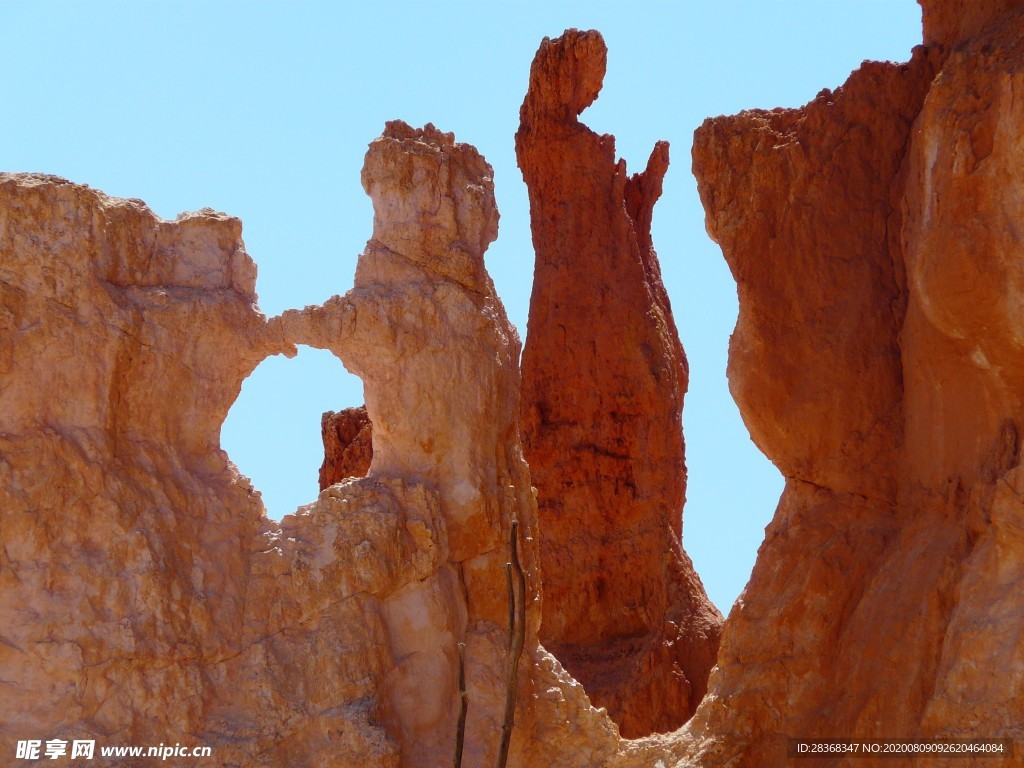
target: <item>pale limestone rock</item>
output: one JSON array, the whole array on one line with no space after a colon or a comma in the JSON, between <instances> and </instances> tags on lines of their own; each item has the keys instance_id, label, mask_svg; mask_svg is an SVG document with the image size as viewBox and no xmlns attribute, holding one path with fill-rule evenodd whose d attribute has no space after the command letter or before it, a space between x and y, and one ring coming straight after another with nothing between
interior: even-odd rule
<instances>
[{"instance_id":1,"label":"pale limestone rock","mask_svg":"<svg viewBox=\"0 0 1024 768\"><path fill-rule=\"evenodd\" d=\"M505 697L504 666L508 640L506 583L503 566L509 559L510 520L519 519L524 557L530 574L528 632L535 646L538 583L533 538L535 508L528 475L517 441L519 339L506 317L483 266L483 251L498 231L490 168L475 150L430 126L417 131L401 123L389 123L384 135L370 145L362 182L374 202L374 234L360 258L353 290L318 307L286 312L280 319L288 339L331 350L365 382L366 408L373 427L373 457L367 482L411 477L437 492L449 551L436 573L386 599L382 610L396 667L384 682L384 696L409 764L438 765L452 759L458 711L456 642L465 642L469 705L466 736L467 764L493 764L500 736Z\"/></svg>"}]
</instances>

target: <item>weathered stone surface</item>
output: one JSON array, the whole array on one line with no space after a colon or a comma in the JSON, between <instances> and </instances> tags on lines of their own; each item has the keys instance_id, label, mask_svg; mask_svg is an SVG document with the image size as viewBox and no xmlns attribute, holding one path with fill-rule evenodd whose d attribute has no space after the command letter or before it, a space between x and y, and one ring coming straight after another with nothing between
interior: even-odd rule
<instances>
[{"instance_id":1,"label":"weathered stone surface","mask_svg":"<svg viewBox=\"0 0 1024 768\"><path fill-rule=\"evenodd\" d=\"M94 738L102 744L199 744L213 747L212 765L259 766L432 766L452 764L459 711L457 643L465 643L468 705L463 766L495 766L510 681L518 695L509 766L598 764L618 748L614 728L536 640L539 621L535 502L517 438L519 342L483 269L482 252L497 230L490 168L475 150L430 126L419 130L393 122L368 151L364 181L377 217L352 292L269 321L255 309L254 266L242 247L239 221L210 211L162 222L138 201L117 200L53 177L0 175L0 284L3 376L0 380L0 508L2 516L0 702L4 754L13 755L16 738ZM376 426L373 476L331 485L311 504L277 523L266 517L258 496L218 447L218 430L245 377L268 353L293 354L296 342L329 348L364 379L368 414ZM518 672L510 677L507 576L512 520L516 520L527 589L514 597L526 613Z\"/></svg>"},{"instance_id":2,"label":"weathered stone surface","mask_svg":"<svg viewBox=\"0 0 1024 768\"><path fill-rule=\"evenodd\" d=\"M742 306L729 367L733 390L757 442L787 475L787 486L748 585L726 623L717 667L695 716L678 732L627 742L536 637L541 618L536 509L518 437L517 341L483 268L482 255L496 224L489 168L477 152L435 129L391 124L368 152L364 183L374 201L376 224L349 294L268 321L255 307L255 267L243 249L239 221L208 210L163 222L138 201L118 200L53 177L0 174L0 753L13 756L17 738L97 739L101 744L205 744L216 766L431 766L452 764L458 714L456 642L467 644L466 766L495 766L509 675L506 563L513 519L518 521L527 588L510 767L784 766L787 735L897 738L1002 736L1024 741L1024 605L1024 472L1020 465L1024 352L1020 296L1024 110L1024 25L1019 4L978 4L968 9L925 3L926 47L906 65L869 64L801 110L751 113L709 121L697 134L694 159L709 223L737 278ZM316 501L278 523L266 519L258 495L219 449L218 430L246 375L268 354L293 354L296 342L331 348L364 379L375 444L372 475L328 486ZM597 140L609 184L593 209L613 222L650 280L648 223L661 161L630 183L607 142L560 118L548 127L564 149ZM601 81L590 57L604 49L584 34L553 111L570 117L595 97ZM671 328L651 280L651 311Z\"/></svg>"},{"instance_id":3,"label":"weathered stone surface","mask_svg":"<svg viewBox=\"0 0 1024 768\"><path fill-rule=\"evenodd\" d=\"M254 308L255 267L243 248L240 221L208 210L162 222L139 201L117 200L54 177L0 174L0 510L3 545L0 566L0 722L4 723L3 759L14 760L14 738L90 738L116 733L117 743L153 744L205 730L209 673L242 650L246 611L245 588L251 551L260 525L260 500L219 449L219 429L246 376L265 356L290 349ZM282 720L279 733L284 740L292 729Z\"/></svg>"},{"instance_id":4,"label":"weathered stone surface","mask_svg":"<svg viewBox=\"0 0 1024 768\"><path fill-rule=\"evenodd\" d=\"M980 39L990 25L997 27L1001 26L1005 18L1021 7L1021 0L917 0L922 7L924 44L930 46L954 47L965 41Z\"/></svg>"},{"instance_id":5,"label":"weathered stone surface","mask_svg":"<svg viewBox=\"0 0 1024 768\"><path fill-rule=\"evenodd\" d=\"M1024 87L1021 11L996 3L925 3L925 47L905 65L867 63L834 93L826 91L801 110L758 111L706 121L695 136L694 164L710 232L721 246L739 286L740 314L730 350L730 385L755 441L787 476L787 486L748 585L726 622L719 659L706 700L691 722L685 764L779 765L785 762L786 735L871 738L1010 737L1024 736L1022 601L1008 586L1024 574L1024 506L1018 497L1022 361L1020 207L1024 177L1019 145L1024 109L1012 94Z\"/></svg>"},{"instance_id":6,"label":"weathered stone surface","mask_svg":"<svg viewBox=\"0 0 1024 768\"><path fill-rule=\"evenodd\" d=\"M374 233L359 261L353 290L320 306L284 313L280 321L289 340L331 350L364 381L367 413L373 425L373 464L368 482L412 479L435 495L444 524L443 554L434 573L385 599L381 608L395 667L382 682L382 694L408 764L429 766L449 763L453 756L458 709L456 643L465 642L469 707L466 737L467 765L492 765L498 747L505 700L505 666L509 631L504 563L509 561L510 521L518 519L529 578L528 646L536 649L537 600L534 505L528 473L517 440L519 342L483 267L483 252L498 230L490 167L475 150L432 126L417 130L396 121L369 147L362 183L375 204ZM528 680L529 664L522 665L521 682Z\"/></svg>"},{"instance_id":7,"label":"weathered stone surface","mask_svg":"<svg viewBox=\"0 0 1024 768\"><path fill-rule=\"evenodd\" d=\"M688 373L650 237L651 218L668 164L668 144L656 144L645 171L628 177L624 161L616 161L613 136L597 136L576 118L597 97L605 73L606 49L600 33L571 30L556 40L544 40L534 60L516 141L518 161L529 190L536 263L523 368L523 445L539 495L544 596L541 639L584 686L596 704L607 708L624 735L633 737L677 727L690 716L703 694L717 649L721 616L708 599L681 544L681 516L686 486L681 414Z\"/></svg>"},{"instance_id":8,"label":"weathered stone surface","mask_svg":"<svg viewBox=\"0 0 1024 768\"><path fill-rule=\"evenodd\" d=\"M347 478L357 478L367 476L372 459L372 426L364 406L348 408L338 412L329 411L323 414L321 422L321 434L324 447L325 457L319 471L319 487L321 491L331 485L341 482Z\"/></svg>"}]
</instances>

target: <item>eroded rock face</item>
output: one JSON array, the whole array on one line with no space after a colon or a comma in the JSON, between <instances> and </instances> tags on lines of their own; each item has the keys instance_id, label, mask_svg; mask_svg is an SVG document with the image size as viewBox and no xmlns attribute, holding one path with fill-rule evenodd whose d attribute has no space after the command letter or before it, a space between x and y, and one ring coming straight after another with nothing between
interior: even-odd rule
<instances>
[{"instance_id":1,"label":"eroded rock face","mask_svg":"<svg viewBox=\"0 0 1024 768\"><path fill-rule=\"evenodd\" d=\"M375 204L374 235L360 259L355 287L343 297L268 320L255 308L255 267L243 249L238 220L206 211L163 222L137 201L117 200L53 177L0 175L0 512L2 519L0 686L5 755L19 738L99 739L100 744L193 744L213 747L212 765L271 766L357 765L388 768L452 764L460 713L458 643L464 643L467 695L463 766L495 766L511 687L516 696L509 765L575 766L603 760L618 748L614 728L537 641L539 583L534 496L517 437L519 342L484 270L482 256L497 226L490 167L474 149L433 128L391 123L367 154L364 183ZM331 485L312 503L277 523L266 518L258 495L219 449L218 430L246 375L268 354L293 354L297 342L331 349L364 378L368 415L375 424L372 476ZM506 575L513 520L527 588L515 588L516 620L510 630ZM524 646L514 672L509 653L512 628Z\"/></svg>"},{"instance_id":2,"label":"eroded rock face","mask_svg":"<svg viewBox=\"0 0 1024 768\"><path fill-rule=\"evenodd\" d=\"M516 142L518 161L529 190L536 265L523 367L523 445L539 495L544 596L541 639L584 686L597 705L607 707L625 737L670 730L689 718L704 692L717 649L721 616L712 605L681 546L681 512L686 488L681 414L688 373L650 237L651 218L668 164L668 144L657 143L645 171L628 177L624 161L615 161L614 137L594 134L576 118L598 95L605 73L606 49L600 33L571 30L557 40L544 40L534 60Z\"/></svg>"},{"instance_id":3,"label":"eroded rock face","mask_svg":"<svg viewBox=\"0 0 1024 768\"><path fill-rule=\"evenodd\" d=\"M1024 107L1012 94L1024 87L1024 23L1017 3L925 3L925 42L906 65L866 63L837 92L825 92L801 110L754 111L707 121L696 133L693 159L710 233L720 244L739 285L740 315L730 348L729 383L755 440L787 477L786 488L747 587L726 622L719 662L706 700L691 723L688 760L704 764L778 765L786 758L785 736L908 738L1002 736L1020 739L1024 721L1020 597L1008 585L1024 576L1024 505L1020 500L1019 438L1022 361L1020 206L1024 177L1020 146Z\"/></svg>"},{"instance_id":4,"label":"eroded rock face","mask_svg":"<svg viewBox=\"0 0 1024 768\"><path fill-rule=\"evenodd\" d=\"M338 412L329 411L323 414L321 422L321 434L324 447L325 457L319 471L319 487L321 491L329 486L349 478L363 477L368 473L372 457L372 426L365 408L361 407L343 409Z\"/></svg>"},{"instance_id":5,"label":"eroded rock face","mask_svg":"<svg viewBox=\"0 0 1024 768\"><path fill-rule=\"evenodd\" d=\"M255 307L254 272L235 219L208 210L163 222L138 201L118 200L54 177L0 174L0 689L1 753L13 756L17 738L97 739L103 744L201 743L215 749L209 765L313 767L328 761L371 768L451 765L459 716L457 642L465 642L468 704L464 766L495 766L510 679L517 694L509 766L567 768L787 764L785 735L900 738L1001 736L1024 740L1024 645L1020 583L1024 583L1024 471L1020 466L1024 334L1020 309L1024 101L1024 20L1016 5L979 2L963 14L926 2L925 47L907 65L869 64L801 110L756 112L709 121L697 133L694 160L709 224L737 279L742 307L729 364L733 389L756 441L787 475L787 485L749 584L728 619L709 692L685 729L627 742L536 638L540 622L536 508L518 442L517 340L482 266L496 223L489 167L478 153L436 129L390 124L368 153L363 182L374 201L375 226L349 294L268 321ZM266 519L258 495L219 449L218 430L246 375L269 354L293 354L296 342L329 348L363 378L375 433L371 474L327 487L316 501L278 523ZM655 286L647 225L663 168L658 151L646 174L628 181L609 144L573 121L600 86L602 47L588 34L542 46L537 77L569 71L536 106L535 136L521 136L524 170L550 147L596 146L601 162L579 153L581 192L611 229L573 225L565 240L595 231L635 255L661 330L672 328ZM515 519L526 586L518 671L510 668L506 560ZM662 354L672 383L673 348L671 333L645 354ZM539 175L544 196L565 194L564 179Z\"/></svg>"},{"instance_id":6,"label":"eroded rock face","mask_svg":"<svg viewBox=\"0 0 1024 768\"><path fill-rule=\"evenodd\" d=\"M998 26L1003 18L1020 8L1020 0L917 0L922 7L925 45L955 47L965 41L978 39L986 32L986 28L994 23Z\"/></svg>"},{"instance_id":7,"label":"eroded rock face","mask_svg":"<svg viewBox=\"0 0 1024 768\"><path fill-rule=\"evenodd\" d=\"M11 738L96 738L99 733L117 734L125 742L158 744L172 734L198 733L209 699L208 672L241 651L246 619L245 587L252 545L260 525L260 501L219 448L219 429L246 376L265 356L290 349L254 308L256 268L242 247L240 221L208 210L162 222L138 201L118 200L54 177L2 174L0 180L0 506L4 547L0 572L0 666L3 670L0 716ZM6 759L13 760L14 743L5 741Z\"/></svg>"},{"instance_id":8,"label":"eroded rock face","mask_svg":"<svg viewBox=\"0 0 1024 768\"><path fill-rule=\"evenodd\" d=\"M457 642L465 642L468 696L467 764L493 764L500 736L505 700L505 667L509 634L504 564L509 561L510 521L519 519L524 559L530 574L530 637L536 638L536 555L532 546L534 505L528 475L516 438L518 336L507 320L483 266L483 252L497 234L497 218L490 167L473 148L430 126L418 130L396 121L369 147L362 181L375 206L374 233L359 261L353 290L318 307L284 313L281 322L288 339L332 351L365 382L366 409L373 426L373 458L368 483L413 481L437 500L444 535L425 529L425 540L442 552L431 576L414 581L382 602L382 615L395 665L383 682L384 703L399 727L401 748L408 764L429 766L452 762L458 711Z\"/></svg>"}]
</instances>

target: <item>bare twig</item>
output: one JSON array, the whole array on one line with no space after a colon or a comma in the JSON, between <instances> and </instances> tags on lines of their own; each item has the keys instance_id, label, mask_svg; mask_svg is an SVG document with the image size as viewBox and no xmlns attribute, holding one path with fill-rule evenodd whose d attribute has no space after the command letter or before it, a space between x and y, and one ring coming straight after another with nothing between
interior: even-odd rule
<instances>
[{"instance_id":1,"label":"bare twig","mask_svg":"<svg viewBox=\"0 0 1024 768\"><path fill-rule=\"evenodd\" d=\"M526 609L526 579L518 556L518 521L513 520L511 524L511 563L505 565L509 598L509 653L506 671L506 703L504 721L502 727L502 738L496 768L505 768L507 761L516 706L519 657L523 650L525 639ZM514 570L518 589L518 601L512 576Z\"/></svg>"},{"instance_id":2,"label":"bare twig","mask_svg":"<svg viewBox=\"0 0 1024 768\"><path fill-rule=\"evenodd\" d=\"M459 642L457 646L458 650L458 682L460 698L460 708L457 727L454 763L454 768L461 768L464 744L468 699L466 690L465 669L465 643Z\"/></svg>"}]
</instances>

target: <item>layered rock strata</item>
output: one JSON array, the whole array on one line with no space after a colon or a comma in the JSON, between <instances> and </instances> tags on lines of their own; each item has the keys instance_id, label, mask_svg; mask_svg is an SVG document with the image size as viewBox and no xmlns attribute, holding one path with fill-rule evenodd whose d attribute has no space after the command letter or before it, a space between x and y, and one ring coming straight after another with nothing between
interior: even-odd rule
<instances>
[{"instance_id":1,"label":"layered rock strata","mask_svg":"<svg viewBox=\"0 0 1024 768\"><path fill-rule=\"evenodd\" d=\"M342 409L338 412L329 411L324 413L321 420L321 433L324 449L324 460L319 471L318 482L321 491L329 486L349 478L364 477L368 473L372 458L372 426L365 407Z\"/></svg>"},{"instance_id":2,"label":"layered rock strata","mask_svg":"<svg viewBox=\"0 0 1024 768\"><path fill-rule=\"evenodd\" d=\"M544 595L541 639L584 686L597 705L606 707L625 737L670 730L687 720L702 697L717 651L721 616L707 597L681 542L681 519L686 481L681 416L688 372L650 235L652 215L669 161L668 144L657 143L643 172L628 176L624 160L616 160L613 136L595 134L576 119L597 97L604 77L607 51L600 33L571 30L556 40L545 39L536 55L516 137L517 158L529 191L536 263L523 365L522 422L524 450L538 491Z\"/></svg>"},{"instance_id":3,"label":"layered rock strata","mask_svg":"<svg viewBox=\"0 0 1024 768\"><path fill-rule=\"evenodd\" d=\"M721 246L739 286L740 314L730 348L729 383L754 440L786 475L786 488L747 587L728 619L708 698L691 722L687 764L778 765L785 763L786 737L967 738L1024 737L1024 651L1019 584L1024 576L1024 474L1019 466L1024 319L1020 311L1024 171L1020 143L1024 115L1024 20L1020 3L958 4L925 2L925 42L906 64L865 63L838 91L824 91L802 110L755 111L709 120L696 133L693 157L709 231ZM929 757L929 765L956 763Z\"/></svg>"}]
</instances>

